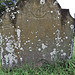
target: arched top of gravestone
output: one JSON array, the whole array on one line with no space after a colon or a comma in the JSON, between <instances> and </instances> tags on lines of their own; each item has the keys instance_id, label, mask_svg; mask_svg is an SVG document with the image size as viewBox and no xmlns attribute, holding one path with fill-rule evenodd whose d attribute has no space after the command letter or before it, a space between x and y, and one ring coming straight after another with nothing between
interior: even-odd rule
<instances>
[{"instance_id":1,"label":"arched top of gravestone","mask_svg":"<svg viewBox=\"0 0 75 75\"><path fill-rule=\"evenodd\" d=\"M55 5L56 7L57 8L63 12L60 13L64 12L65 17L67 13L68 13L71 18L72 18L72 17L69 12L69 9L61 9L61 5L59 4L57 0L19 0L16 5L19 10L23 10L24 8L23 9L24 6L27 7L27 10L29 6L30 8L33 4L34 6L33 7L37 9L37 7L39 7L41 6L39 5L44 6L46 2L47 5L49 6L50 4L50 8L54 9L53 8ZM40 1L45 1L45 3L44 4L41 4ZM51 5L52 3L52 7ZM43 8L44 10L44 7Z\"/></svg>"},{"instance_id":2,"label":"arched top of gravestone","mask_svg":"<svg viewBox=\"0 0 75 75\"><path fill-rule=\"evenodd\" d=\"M57 2L57 0L19 0L15 6L12 6L12 7L6 7L6 12L4 14L1 15L1 18L4 17L7 13L10 13L8 15L10 17L10 19L12 21L12 23L15 23L16 20L16 15L21 12L19 12L20 9L21 11L24 10L24 8L28 10L30 10L31 9L32 13L35 17L39 17L34 14L34 11L36 9L38 10L38 8L42 8L43 10L47 10L43 7L48 6L49 7L50 6L50 8L54 9L56 5L56 8L57 8L62 11L61 12L62 14L61 15L63 16L63 15L66 16L66 14L68 13L70 17L73 17L70 15L70 13L69 13L69 9L61 9L61 7L60 4ZM44 1L44 4L41 4L41 2L40 1ZM41 15L41 17L44 16L45 14ZM31 6L33 6L32 9L31 9ZM32 10L32 9L34 9ZM65 13L63 14L63 13ZM46 4L46 5L45 5ZM51 5L52 5L52 6ZM25 7L24 6L25 6ZM24 8L23 7L24 7ZM3 16L2 16L3 15Z\"/></svg>"},{"instance_id":3,"label":"arched top of gravestone","mask_svg":"<svg viewBox=\"0 0 75 75\"><path fill-rule=\"evenodd\" d=\"M58 0L19 0L16 5L16 6L23 7L25 5L27 4L25 3L33 3L39 5L44 5L45 3L49 4L52 3L54 5L58 5L60 9L61 7L57 1Z\"/></svg>"},{"instance_id":4,"label":"arched top of gravestone","mask_svg":"<svg viewBox=\"0 0 75 75\"><path fill-rule=\"evenodd\" d=\"M22 10L24 5L29 4L30 5L30 3L33 3L39 6L39 5L44 5L40 3L40 1L45 1L45 3L44 4L47 3L49 5L50 3L54 5L57 5L59 9L63 10L65 12L65 11L68 11L69 9L61 9L61 6L60 3L58 3L58 0L19 0L15 6L8 7L8 6L6 7L6 12L5 13L8 12L10 13L10 12L12 12L16 10L16 8ZM4 15L4 13L0 14L0 17L2 17L2 15ZM14 10L13 9L14 9ZM13 10L13 11L12 10Z\"/></svg>"}]
</instances>

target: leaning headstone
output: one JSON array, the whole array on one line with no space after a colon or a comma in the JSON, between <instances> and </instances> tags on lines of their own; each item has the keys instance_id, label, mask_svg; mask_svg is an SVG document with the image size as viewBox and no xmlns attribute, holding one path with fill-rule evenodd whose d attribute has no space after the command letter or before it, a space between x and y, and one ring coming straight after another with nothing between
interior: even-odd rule
<instances>
[{"instance_id":1,"label":"leaning headstone","mask_svg":"<svg viewBox=\"0 0 75 75\"><path fill-rule=\"evenodd\" d=\"M54 0L20 0L15 7L10 7L6 9L6 13L1 17L0 22L0 41L1 59L1 63L2 67L14 67L18 65L19 66L20 64L24 65L26 63L31 63L37 65L39 65L45 62L46 61L50 62L50 63L54 61L54 62L58 60L63 60L70 59L72 56L73 48L73 44L74 36L73 38L74 30L74 22L72 17L70 16L69 11L70 10L61 9L60 5Z\"/></svg>"}]
</instances>

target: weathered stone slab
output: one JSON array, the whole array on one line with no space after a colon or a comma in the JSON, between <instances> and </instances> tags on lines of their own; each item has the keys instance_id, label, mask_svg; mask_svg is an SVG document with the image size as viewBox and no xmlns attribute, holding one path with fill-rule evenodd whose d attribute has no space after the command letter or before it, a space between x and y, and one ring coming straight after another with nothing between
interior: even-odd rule
<instances>
[{"instance_id":1,"label":"weathered stone slab","mask_svg":"<svg viewBox=\"0 0 75 75\"><path fill-rule=\"evenodd\" d=\"M74 36L73 38L74 30L74 22L72 17L70 16L69 11L70 10L62 10L59 5L55 0L20 0L15 7L15 10L14 7L8 8L10 9L5 11L8 11L2 17L2 22L0 24L0 40L1 57L1 61L2 67L9 67L18 65L26 63L31 63L38 64L39 66L39 62L44 63L41 61L45 61L52 62L57 60L61 60L70 59L72 56L73 44ZM43 1L45 2L42 2ZM10 10L12 11L9 11Z\"/></svg>"}]
</instances>

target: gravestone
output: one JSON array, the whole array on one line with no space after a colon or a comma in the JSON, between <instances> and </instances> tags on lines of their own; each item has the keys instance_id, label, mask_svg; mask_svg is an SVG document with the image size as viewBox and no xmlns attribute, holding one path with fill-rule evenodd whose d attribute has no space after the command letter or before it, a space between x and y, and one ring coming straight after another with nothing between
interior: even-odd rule
<instances>
[{"instance_id":1,"label":"gravestone","mask_svg":"<svg viewBox=\"0 0 75 75\"><path fill-rule=\"evenodd\" d=\"M72 56L73 49L74 31L74 22L72 17L70 16L69 11L70 10L61 9L60 5L54 0L21 0L15 5L17 6L7 8L6 11L6 13L4 13L0 20L0 41L1 59L1 63L2 67L14 67L18 65L18 67L21 63L23 66L26 62L27 64L29 63L37 65L43 64L46 61L51 62L49 63L61 60L66 60L71 58Z\"/></svg>"}]
</instances>

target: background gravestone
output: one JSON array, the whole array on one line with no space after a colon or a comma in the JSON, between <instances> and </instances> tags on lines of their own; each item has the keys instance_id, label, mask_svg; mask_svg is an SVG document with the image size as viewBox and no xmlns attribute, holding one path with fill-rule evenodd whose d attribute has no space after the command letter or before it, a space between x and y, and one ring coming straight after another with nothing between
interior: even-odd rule
<instances>
[{"instance_id":1,"label":"background gravestone","mask_svg":"<svg viewBox=\"0 0 75 75\"><path fill-rule=\"evenodd\" d=\"M73 18L70 16L69 11L70 10L62 10L57 2L58 1L52 0L44 0L43 4L41 1L43 0L20 0L15 7L11 7L6 9L7 13L4 14L1 19L0 24L0 41L1 57L1 61L2 67L11 67L11 66L15 67L16 65L28 63L34 63L35 65L39 65L46 61L50 62L58 60L70 59L72 56L73 44L74 36L73 38L74 30L74 25Z\"/></svg>"}]
</instances>

